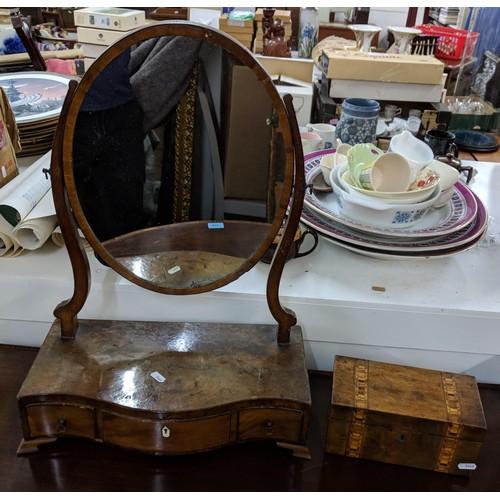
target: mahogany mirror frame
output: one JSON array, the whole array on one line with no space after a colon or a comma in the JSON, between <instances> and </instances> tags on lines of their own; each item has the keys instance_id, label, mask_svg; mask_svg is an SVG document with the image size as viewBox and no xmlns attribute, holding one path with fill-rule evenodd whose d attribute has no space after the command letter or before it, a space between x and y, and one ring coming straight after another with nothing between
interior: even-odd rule
<instances>
[{"instance_id":1,"label":"mahogany mirror frame","mask_svg":"<svg viewBox=\"0 0 500 500\"><path fill-rule=\"evenodd\" d=\"M271 313L278 323L278 343L285 344L289 341L290 327L296 324L295 314L279 303L279 284L285 263L299 223L305 189L303 154L298 127L290 95L281 98L271 79L250 51L237 41L217 29L182 21L164 21L138 28L123 37L106 50L89 68L78 84L74 81L70 82L67 96L63 107L54 139L51 166L52 189L58 218L72 264L74 280L74 295L56 307L54 314L61 322L61 337L72 338L76 335L78 325L77 314L84 305L90 289L90 269L88 259L77 230L79 226L87 240L99 256L116 272L138 286L162 293L180 295L207 292L223 286L235 280L248 271L258 262L272 243L284 223L284 229L270 266L266 290L268 303ZM118 263L95 236L85 217L77 195L73 172L73 139L78 111L90 86L106 65L125 49L146 39L170 35L198 37L226 50L254 72L270 97L282 132L286 165L282 193L277 205L276 214L265 239L241 267L229 274L195 289L186 288L178 289L167 288L140 278Z\"/></svg>"}]
</instances>

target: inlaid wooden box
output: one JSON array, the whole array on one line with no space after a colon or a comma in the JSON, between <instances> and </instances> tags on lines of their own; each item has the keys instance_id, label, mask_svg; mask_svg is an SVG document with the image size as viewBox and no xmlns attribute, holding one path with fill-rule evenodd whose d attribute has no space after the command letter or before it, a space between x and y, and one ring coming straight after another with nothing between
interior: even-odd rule
<instances>
[{"instance_id":1,"label":"inlaid wooden box","mask_svg":"<svg viewBox=\"0 0 500 500\"><path fill-rule=\"evenodd\" d=\"M486 430L486 425L481 400L475 378L471 376L340 356L336 356L334 365L332 399L325 452L459 475L469 475L477 466L477 460Z\"/></svg>"}]
</instances>

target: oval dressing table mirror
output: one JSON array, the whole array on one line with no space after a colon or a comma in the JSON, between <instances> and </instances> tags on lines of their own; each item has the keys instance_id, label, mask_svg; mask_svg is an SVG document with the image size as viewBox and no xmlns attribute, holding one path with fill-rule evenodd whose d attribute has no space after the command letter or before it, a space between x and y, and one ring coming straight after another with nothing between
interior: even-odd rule
<instances>
[{"instance_id":1,"label":"oval dressing table mirror","mask_svg":"<svg viewBox=\"0 0 500 500\"><path fill-rule=\"evenodd\" d=\"M305 186L302 147L290 95L281 99L271 80L250 52L233 39L218 30L191 23L166 21L152 24L125 34L93 63L79 82L71 82L54 140L50 172L54 201L73 269L74 295L56 307L54 322L18 395L23 434L19 454L37 451L40 445L67 436L84 438L130 450L154 454L178 454L200 452L254 440L271 440L299 456L308 457L306 439L311 403L301 330L293 312L279 304L279 281L298 226ZM181 295L204 293L231 283L257 264L280 231L279 243L269 268L266 292L270 311L277 323L261 325L218 323L186 323L84 319L78 317L90 290L90 264L77 232L81 230L102 264L137 285L159 293Z\"/></svg>"}]
</instances>

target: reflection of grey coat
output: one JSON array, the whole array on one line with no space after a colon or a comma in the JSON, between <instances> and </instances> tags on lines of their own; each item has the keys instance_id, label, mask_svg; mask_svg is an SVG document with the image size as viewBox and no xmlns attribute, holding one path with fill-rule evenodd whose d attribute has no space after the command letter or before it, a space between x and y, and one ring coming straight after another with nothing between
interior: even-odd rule
<instances>
[{"instance_id":1,"label":"reflection of grey coat","mask_svg":"<svg viewBox=\"0 0 500 500\"><path fill-rule=\"evenodd\" d=\"M159 38L149 39L136 46L132 50L129 68L131 75L131 83L138 100L144 112L144 127L146 132L160 125L167 115L177 103L188 87L190 75L198 54L202 41L191 37L171 36L167 36Z\"/></svg>"}]
</instances>

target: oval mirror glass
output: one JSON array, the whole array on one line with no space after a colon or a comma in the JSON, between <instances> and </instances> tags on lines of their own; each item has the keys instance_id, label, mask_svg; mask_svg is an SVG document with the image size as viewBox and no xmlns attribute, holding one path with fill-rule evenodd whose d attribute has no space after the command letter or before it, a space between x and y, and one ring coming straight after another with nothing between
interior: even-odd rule
<instances>
[{"instance_id":1,"label":"oval mirror glass","mask_svg":"<svg viewBox=\"0 0 500 500\"><path fill-rule=\"evenodd\" d=\"M285 107L270 78L247 49L220 31L186 22L162 22L152 24L126 35L103 53L88 69L79 84L70 103L63 139L63 167L67 193L76 220L100 260L134 283L159 292L181 294L199 293L220 287L236 279L258 262L274 239L283 222L291 193L293 174L293 144Z\"/></svg>"}]
</instances>

